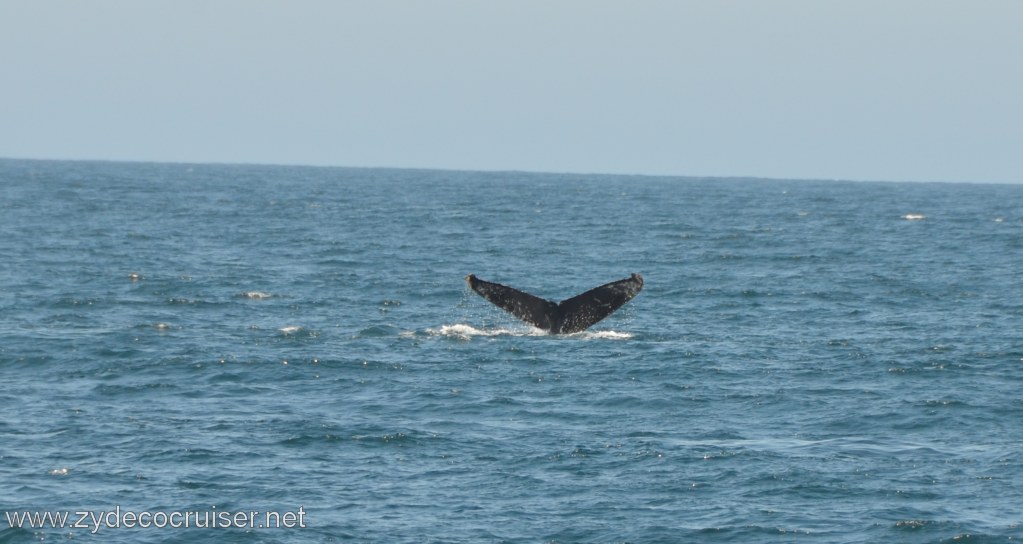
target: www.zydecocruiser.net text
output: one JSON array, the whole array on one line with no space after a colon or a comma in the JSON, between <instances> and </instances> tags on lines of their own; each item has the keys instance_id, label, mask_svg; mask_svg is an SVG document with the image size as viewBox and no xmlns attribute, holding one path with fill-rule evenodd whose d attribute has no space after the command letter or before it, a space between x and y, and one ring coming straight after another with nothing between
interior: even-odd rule
<instances>
[{"instance_id":1,"label":"www.zydecocruiser.net text","mask_svg":"<svg viewBox=\"0 0 1023 544\"><path fill-rule=\"evenodd\" d=\"M12 528L35 529L85 529L94 534L102 529L165 528L179 529L190 528L206 529L211 528L278 529L305 528L306 524L304 507L300 506L297 511L229 511L217 510L215 506L206 511L145 511L123 510L118 506L108 511L5 511L7 525Z\"/></svg>"}]
</instances>

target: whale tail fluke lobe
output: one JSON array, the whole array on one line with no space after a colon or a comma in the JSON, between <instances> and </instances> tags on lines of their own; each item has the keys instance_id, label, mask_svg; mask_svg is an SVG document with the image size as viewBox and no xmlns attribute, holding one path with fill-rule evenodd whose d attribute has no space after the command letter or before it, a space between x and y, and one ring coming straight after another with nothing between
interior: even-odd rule
<instances>
[{"instance_id":1,"label":"whale tail fluke lobe","mask_svg":"<svg viewBox=\"0 0 1023 544\"><path fill-rule=\"evenodd\" d=\"M507 286L482 280L471 274L465 278L471 289L490 302L507 311L528 324L555 334L565 334L579 332L588 328L608 316L637 295L643 287L643 278L635 273L628 278L603 285L558 303L553 302Z\"/></svg>"},{"instance_id":2,"label":"whale tail fluke lobe","mask_svg":"<svg viewBox=\"0 0 1023 544\"><path fill-rule=\"evenodd\" d=\"M553 318L557 313L558 304L503 285L481 280L470 274L466 279L472 289L485 299L516 316L520 319L540 329L551 330L553 323Z\"/></svg>"},{"instance_id":3,"label":"whale tail fluke lobe","mask_svg":"<svg viewBox=\"0 0 1023 544\"><path fill-rule=\"evenodd\" d=\"M608 283L566 300L558 304L561 326L558 332L565 333L579 332L586 329L600 321L614 312L638 294L642 288L643 282L642 277L637 274L633 274L630 278Z\"/></svg>"}]
</instances>

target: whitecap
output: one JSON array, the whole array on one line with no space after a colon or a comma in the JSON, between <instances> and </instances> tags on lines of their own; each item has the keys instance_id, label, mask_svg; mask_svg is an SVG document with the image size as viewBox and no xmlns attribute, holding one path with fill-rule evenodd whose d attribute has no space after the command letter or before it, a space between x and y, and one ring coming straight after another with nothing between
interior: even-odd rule
<instances>
[{"instance_id":1,"label":"whitecap","mask_svg":"<svg viewBox=\"0 0 1023 544\"><path fill-rule=\"evenodd\" d=\"M902 216L902 219L909 220L922 220L926 218L927 217L923 214L914 214L910 213L912 214L906 214Z\"/></svg>"},{"instance_id":2,"label":"whitecap","mask_svg":"<svg viewBox=\"0 0 1023 544\"><path fill-rule=\"evenodd\" d=\"M256 300L261 300L270 298L273 296L270 293L261 291L248 291L241 294L246 298Z\"/></svg>"},{"instance_id":3,"label":"whitecap","mask_svg":"<svg viewBox=\"0 0 1023 544\"><path fill-rule=\"evenodd\" d=\"M61 467L63 468L58 468L48 471L48 475L59 476L67 476L71 470L65 467Z\"/></svg>"},{"instance_id":4,"label":"whitecap","mask_svg":"<svg viewBox=\"0 0 1023 544\"><path fill-rule=\"evenodd\" d=\"M282 334L287 335L293 334L301 331L304 328L300 326L286 326L278 329Z\"/></svg>"}]
</instances>

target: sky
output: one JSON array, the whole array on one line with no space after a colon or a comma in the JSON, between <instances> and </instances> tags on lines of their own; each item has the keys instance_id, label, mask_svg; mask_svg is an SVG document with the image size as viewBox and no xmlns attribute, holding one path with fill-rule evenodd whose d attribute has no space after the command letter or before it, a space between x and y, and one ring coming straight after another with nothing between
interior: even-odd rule
<instances>
[{"instance_id":1,"label":"sky","mask_svg":"<svg viewBox=\"0 0 1023 544\"><path fill-rule=\"evenodd\" d=\"M476 0L146 0L0 0L0 157L17 158L243 163L700 176L909 181L1023 182L1023 0Z\"/></svg>"}]
</instances>

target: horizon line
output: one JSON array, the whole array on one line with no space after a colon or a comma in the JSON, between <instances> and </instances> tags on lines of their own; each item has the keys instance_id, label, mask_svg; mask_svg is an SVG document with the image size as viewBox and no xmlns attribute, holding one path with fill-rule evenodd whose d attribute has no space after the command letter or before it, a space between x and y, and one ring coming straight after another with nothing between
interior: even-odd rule
<instances>
[{"instance_id":1,"label":"horizon line","mask_svg":"<svg viewBox=\"0 0 1023 544\"><path fill-rule=\"evenodd\" d=\"M1011 185L1019 185L1019 182L996 181L928 180L864 179L815 177L781 177L750 175L720 175L625 173L590 171L558 171L496 168L488 169L444 167L388 166L359 166L332 164L318 164L275 162L203 161L89 158L62 158L14 157L0 156L0 160L9 161L88 163L157 164L168 165L215 166L247 166L368 170L396 170L446 172L545 175L654 178L696 180L731 180L817 182L948 184Z\"/></svg>"}]
</instances>

